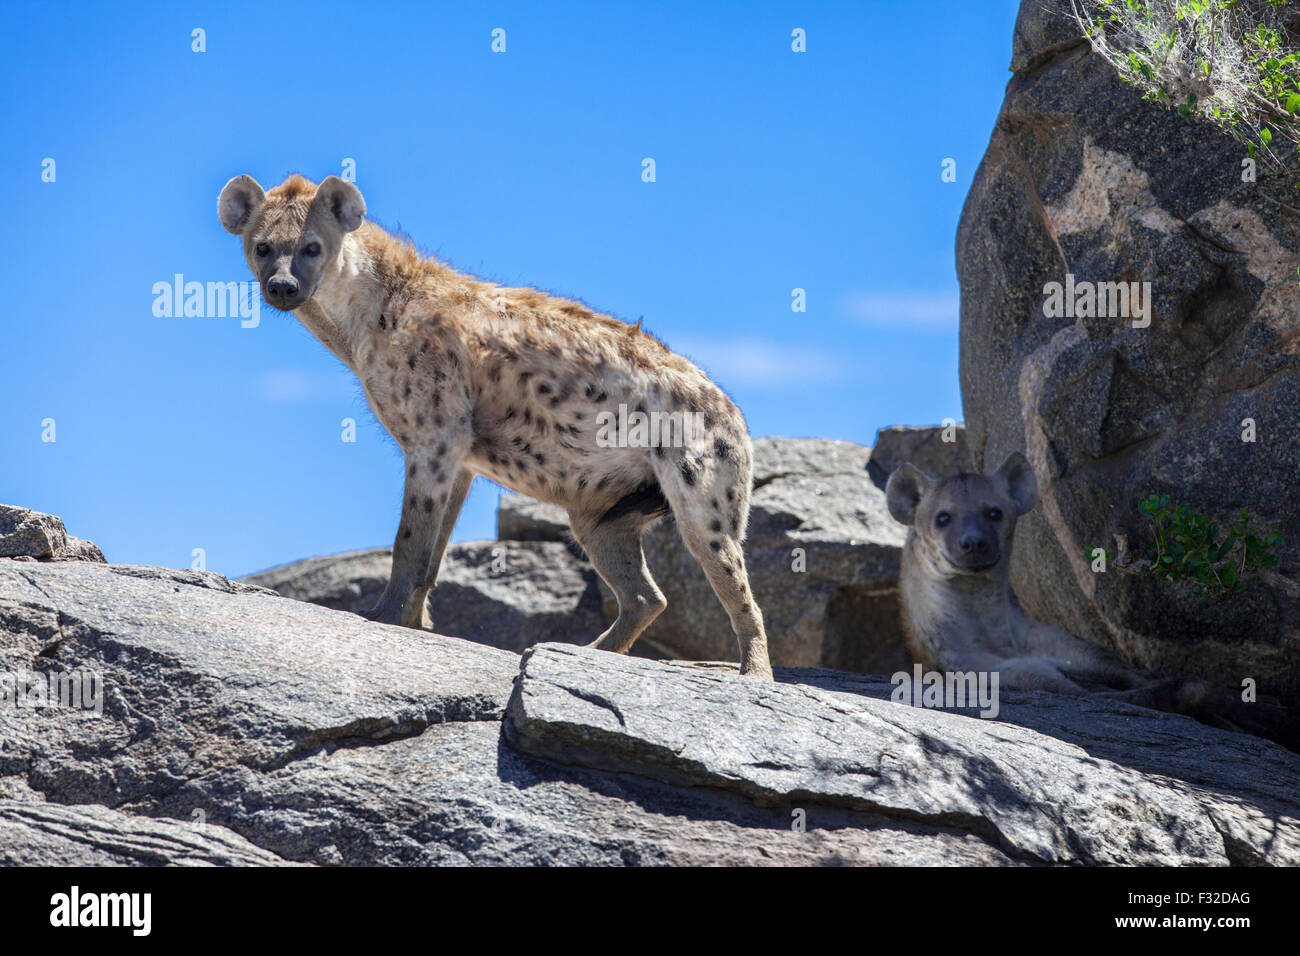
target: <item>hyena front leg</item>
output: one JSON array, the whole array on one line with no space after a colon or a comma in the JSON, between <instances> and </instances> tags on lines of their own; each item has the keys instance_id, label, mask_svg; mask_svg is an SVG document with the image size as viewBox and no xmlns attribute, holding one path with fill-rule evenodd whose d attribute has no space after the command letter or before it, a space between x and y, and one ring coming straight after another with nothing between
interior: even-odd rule
<instances>
[{"instance_id":1,"label":"hyena front leg","mask_svg":"<svg viewBox=\"0 0 1300 956\"><path fill-rule=\"evenodd\" d=\"M1001 688L1011 690L1044 690L1063 695L1078 696L1087 692L1063 673L1052 661L1042 658L1022 657L999 660L993 669L997 671Z\"/></svg>"},{"instance_id":2,"label":"hyena front leg","mask_svg":"<svg viewBox=\"0 0 1300 956\"><path fill-rule=\"evenodd\" d=\"M424 583L418 598L421 607L427 607L427 594L435 588L438 574L451 535L475 475L466 469L460 468L453 482L447 501L443 510L440 525L426 573ZM434 622L425 615L419 624L413 625L432 628Z\"/></svg>"},{"instance_id":3,"label":"hyena front leg","mask_svg":"<svg viewBox=\"0 0 1300 956\"><path fill-rule=\"evenodd\" d=\"M377 605L362 615L370 620L416 628L422 626L429 576L436 550L439 558L447 542L442 535L443 525L447 524L447 537L455 520L455 515L446 521L454 491L459 486L463 460L469 442L448 439L437 443L433 448L415 447L407 450L402 515L394 543L392 569L389 581ZM464 497L463 492L455 503L457 512Z\"/></svg>"},{"instance_id":4,"label":"hyena front leg","mask_svg":"<svg viewBox=\"0 0 1300 956\"><path fill-rule=\"evenodd\" d=\"M425 587L430 589L435 586L441 563L457 520L473 480L474 473L462 467L457 473L444 509L432 556L426 576Z\"/></svg>"}]
</instances>

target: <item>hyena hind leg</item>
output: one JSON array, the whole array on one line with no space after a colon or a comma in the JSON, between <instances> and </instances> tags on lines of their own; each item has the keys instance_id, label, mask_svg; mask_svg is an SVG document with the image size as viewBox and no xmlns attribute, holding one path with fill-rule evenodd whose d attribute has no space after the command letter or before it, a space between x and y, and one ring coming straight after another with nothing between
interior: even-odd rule
<instances>
[{"instance_id":1,"label":"hyena hind leg","mask_svg":"<svg viewBox=\"0 0 1300 956\"><path fill-rule=\"evenodd\" d=\"M688 484L680 471L672 472L665 469L660 475L662 488L676 519L679 531L687 548L699 564L727 614L739 645L741 675L773 680L762 614L750 589L742 544L747 514L748 475L719 474L725 481L705 483L703 475L696 477L696 484Z\"/></svg>"},{"instance_id":2,"label":"hyena hind leg","mask_svg":"<svg viewBox=\"0 0 1300 956\"><path fill-rule=\"evenodd\" d=\"M588 646L617 653L626 653L645 629L667 606L666 600L653 579L646 564L641 539L642 532L654 517L634 512L610 519L604 515L570 511L569 515L573 533L597 572L614 593L618 604L618 615L614 623Z\"/></svg>"}]
</instances>

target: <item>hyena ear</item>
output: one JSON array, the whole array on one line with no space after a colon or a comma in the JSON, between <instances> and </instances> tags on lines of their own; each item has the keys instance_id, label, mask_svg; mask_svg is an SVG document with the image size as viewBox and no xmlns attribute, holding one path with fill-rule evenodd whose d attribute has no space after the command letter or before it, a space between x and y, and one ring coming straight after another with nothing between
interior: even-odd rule
<instances>
[{"instance_id":1,"label":"hyena ear","mask_svg":"<svg viewBox=\"0 0 1300 956\"><path fill-rule=\"evenodd\" d=\"M220 220L224 228L232 234L240 235L265 201L265 194L261 186L249 175L241 175L229 180L221 192L218 201L218 211Z\"/></svg>"},{"instance_id":2,"label":"hyena ear","mask_svg":"<svg viewBox=\"0 0 1300 956\"><path fill-rule=\"evenodd\" d=\"M344 232L352 232L360 226L366 213L365 202L358 188L352 183L344 180L337 176L331 175L319 185L314 202L336 221Z\"/></svg>"},{"instance_id":3,"label":"hyena ear","mask_svg":"<svg viewBox=\"0 0 1300 956\"><path fill-rule=\"evenodd\" d=\"M886 492L887 505L890 513L896 520L905 525L912 525L915 519L917 508L922 498L929 490L934 480L909 463L903 463L892 473L887 483Z\"/></svg>"},{"instance_id":4,"label":"hyena ear","mask_svg":"<svg viewBox=\"0 0 1300 956\"><path fill-rule=\"evenodd\" d=\"M1007 456L991 477L1005 492L1015 504L1018 515L1023 515L1032 509L1038 501L1038 489L1036 477L1030 464L1024 455L1017 451Z\"/></svg>"}]
</instances>

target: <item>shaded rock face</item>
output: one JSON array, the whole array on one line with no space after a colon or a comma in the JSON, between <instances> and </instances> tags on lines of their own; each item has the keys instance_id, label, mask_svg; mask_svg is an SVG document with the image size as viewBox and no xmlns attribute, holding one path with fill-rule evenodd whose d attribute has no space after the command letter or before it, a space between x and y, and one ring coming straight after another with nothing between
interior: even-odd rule
<instances>
[{"instance_id":1,"label":"shaded rock face","mask_svg":"<svg viewBox=\"0 0 1300 956\"><path fill-rule=\"evenodd\" d=\"M358 612L375 605L387 582L391 569L391 548L375 548L311 558L276 567L244 577L243 583L271 590L285 597L339 610Z\"/></svg>"},{"instance_id":2,"label":"shaded rock face","mask_svg":"<svg viewBox=\"0 0 1300 956\"><path fill-rule=\"evenodd\" d=\"M562 541L571 539L569 522L565 510L556 505L539 501L524 495L503 491L502 499L497 516L497 537L504 541Z\"/></svg>"},{"instance_id":3,"label":"shaded rock face","mask_svg":"<svg viewBox=\"0 0 1300 956\"><path fill-rule=\"evenodd\" d=\"M9 864L638 865L1173 863L1300 864L1300 757L1262 740L1123 705L1035 694L1003 694L999 721L893 704L881 679L824 670L780 669L777 685L739 677L732 665L655 662L548 642L519 655L454 638L380 625L208 573L90 563L0 560L0 675L95 673L102 689L97 712L63 703L0 706L0 862Z\"/></svg>"},{"instance_id":4,"label":"shaded rock face","mask_svg":"<svg viewBox=\"0 0 1300 956\"><path fill-rule=\"evenodd\" d=\"M961 382L968 443L976 469L994 467L1010 450L1025 450L1039 478L1042 504L1019 522L1011 582L1027 612L1115 650L1132 663L1156 673L1240 684L1246 677L1289 708L1273 733L1294 743L1300 739L1300 587L1296 583L1300 546L1300 342L1294 250L1300 246L1300 219L1276 204L1293 202L1296 173L1242 183L1242 149L1225 136L1142 100L1078 37L1065 0L1023 4L1006 100L966 203L956 242L961 290ZM1284 534L1280 567L1253 580L1243 595L1202 602L1186 587L1159 583L1148 573L1092 573L1084 555L1091 546L1113 547L1118 533L1140 557L1152 535L1135 502L1151 493L1168 494L1218 518L1224 526L1245 506L1259 527ZM1151 327L1135 329L1126 318L1046 318L1044 287L1069 275L1077 280L1150 282ZM1257 441L1242 442L1245 419L1253 420Z\"/></svg>"},{"instance_id":5,"label":"shaded rock face","mask_svg":"<svg viewBox=\"0 0 1300 956\"><path fill-rule=\"evenodd\" d=\"M904 530L888 514L882 492L866 472L871 449L844 440L765 438L754 441L754 474L748 535L744 545L750 584L765 619L772 663L785 666L826 666L863 672L892 672L907 666L898 617L897 576ZM658 657L734 661L738 659L737 645L726 615L694 558L687 551L671 519L653 525L643 535L646 560L669 605L638 641ZM535 541L548 533L548 529L567 528L563 511L518 495L503 494L497 528ZM602 583L606 618L612 621L617 611L612 593ZM549 531L554 541L568 533Z\"/></svg>"},{"instance_id":6,"label":"shaded rock face","mask_svg":"<svg viewBox=\"0 0 1300 956\"><path fill-rule=\"evenodd\" d=\"M576 559L564 543L534 539L523 541L477 542L449 545L429 606L435 631L516 652L542 641L592 642L607 626L596 574L587 562ZM243 582L271 589L280 595L340 610L358 612L375 606L387 582L391 568L391 549L379 548L309 559L247 576Z\"/></svg>"}]
</instances>

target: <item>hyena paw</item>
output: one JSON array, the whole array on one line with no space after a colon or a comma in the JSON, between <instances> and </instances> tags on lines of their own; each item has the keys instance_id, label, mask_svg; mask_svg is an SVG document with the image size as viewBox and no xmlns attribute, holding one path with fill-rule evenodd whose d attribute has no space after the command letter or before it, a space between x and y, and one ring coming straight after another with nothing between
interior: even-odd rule
<instances>
[{"instance_id":1,"label":"hyena paw","mask_svg":"<svg viewBox=\"0 0 1300 956\"><path fill-rule=\"evenodd\" d=\"M582 646L587 648L607 651L619 654L626 654L636 640L629 641L616 638L607 632L589 643Z\"/></svg>"},{"instance_id":2,"label":"hyena paw","mask_svg":"<svg viewBox=\"0 0 1300 956\"><path fill-rule=\"evenodd\" d=\"M404 599L391 596L388 592L384 593L376 606L366 611L359 612L362 617L372 621L417 629L432 628L426 608L427 590L418 589Z\"/></svg>"},{"instance_id":3,"label":"hyena paw","mask_svg":"<svg viewBox=\"0 0 1300 956\"><path fill-rule=\"evenodd\" d=\"M385 596L372 608L356 612L362 617L373 622L395 625L401 625L403 616L401 603L390 600Z\"/></svg>"},{"instance_id":4,"label":"hyena paw","mask_svg":"<svg viewBox=\"0 0 1300 956\"><path fill-rule=\"evenodd\" d=\"M405 626L428 631L433 631L433 621L428 611L427 605L422 602L418 608L418 613L412 613L408 619L409 623L404 622Z\"/></svg>"},{"instance_id":5,"label":"hyena paw","mask_svg":"<svg viewBox=\"0 0 1300 956\"><path fill-rule=\"evenodd\" d=\"M768 661L764 660L753 660L743 663L740 669L740 675L766 680L770 682L774 680L774 675L771 667Z\"/></svg>"}]
</instances>

